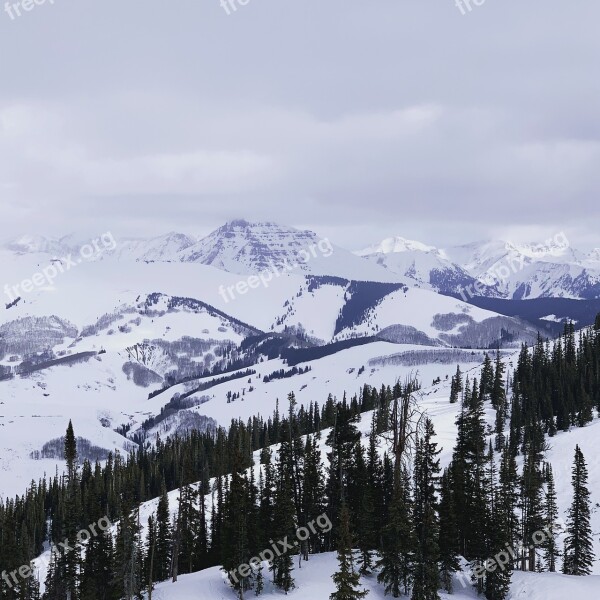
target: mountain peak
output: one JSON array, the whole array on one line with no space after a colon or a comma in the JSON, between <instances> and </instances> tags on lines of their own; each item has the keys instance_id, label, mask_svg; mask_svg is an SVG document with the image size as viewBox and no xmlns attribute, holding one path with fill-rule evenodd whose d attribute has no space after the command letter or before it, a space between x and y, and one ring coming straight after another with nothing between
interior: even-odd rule
<instances>
[{"instance_id":1,"label":"mountain peak","mask_svg":"<svg viewBox=\"0 0 600 600\"><path fill-rule=\"evenodd\" d=\"M68 236L59 239L57 238L46 237L41 235L34 235L24 234L4 245L9 250L20 254L39 253L57 254L64 253L68 248L68 244L64 243Z\"/></svg>"},{"instance_id":2,"label":"mountain peak","mask_svg":"<svg viewBox=\"0 0 600 600\"><path fill-rule=\"evenodd\" d=\"M419 252L430 252L438 250L435 247L424 244L418 241L412 240L399 236L385 238L378 244L376 244L357 252L358 256L367 256L373 254L390 254L395 253L416 251Z\"/></svg>"}]
</instances>

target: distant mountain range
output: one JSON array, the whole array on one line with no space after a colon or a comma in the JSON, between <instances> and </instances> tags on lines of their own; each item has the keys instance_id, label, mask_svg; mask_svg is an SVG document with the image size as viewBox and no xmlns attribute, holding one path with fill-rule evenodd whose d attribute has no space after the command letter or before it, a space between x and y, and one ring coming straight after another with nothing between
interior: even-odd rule
<instances>
[{"instance_id":1,"label":"distant mountain range","mask_svg":"<svg viewBox=\"0 0 600 600\"><path fill-rule=\"evenodd\" d=\"M114 239L108 233L96 240L23 236L0 249L5 300L0 308L0 429L4 446L0 461L3 478L18 490L45 471L54 472L56 465L27 458L64 433L66 415L75 420L77 431L98 448L127 450L133 440L229 422L231 418L273 411L276 401L293 389L301 404L368 383L377 385L424 369L428 380L446 380L460 362L466 368L482 361L484 351L499 348L506 352L534 342L539 332L552 337L571 319L581 326L591 323L600 309L598 294L598 252L583 256L556 240L554 244L523 246L494 242L441 249L396 237L360 252L350 252L313 233L279 225L235 220L201 239L175 232L148 239ZM484 276L491 271L509 272L505 279L493 280Z\"/></svg>"},{"instance_id":2,"label":"distant mountain range","mask_svg":"<svg viewBox=\"0 0 600 600\"><path fill-rule=\"evenodd\" d=\"M244 274L260 273L276 266L287 266L290 272L314 275L338 276L349 280L397 282L459 297L467 301L474 297L502 298L520 300L541 298L600 299L600 247L584 254L573 248L562 233L542 243L520 244L501 241L475 242L447 248L439 248L401 237L386 238L380 243L360 251L350 252L320 238L314 233L272 223L235 220L224 225L205 237L197 238L173 232L155 238L117 240L116 248L102 253L102 257L149 262L187 262L208 265L233 273ZM83 242L76 242L73 236L56 239L34 236L24 236L6 245L6 249L17 254L42 253L57 255L76 253Z\"/></svg>"},{"instance_id":3,"label":"distant mountain range","mask_svg":"<svg viewBox=\"0 0 600 600\"><path fill-rule=\"evenodd\" d=\"M545 298L600 299L600 248L584 254L571 247L564 235L560 234L542 244L524 244L520 245L502 241L477 242L443 249L398 237L385 239L379 244L357 252L358 255L394 273L409 279L416 285L469 300L474 297L504 298L518 300Z\"/></svg>"}]
</instances>

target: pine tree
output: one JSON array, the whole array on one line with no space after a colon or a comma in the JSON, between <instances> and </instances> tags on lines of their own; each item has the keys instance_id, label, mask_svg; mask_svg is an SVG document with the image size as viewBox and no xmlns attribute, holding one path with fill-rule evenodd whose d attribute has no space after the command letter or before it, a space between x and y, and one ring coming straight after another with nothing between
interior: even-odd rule
<instances>
[{"instance_id":1,"label":"pine tree","mask_svg":"<svg viewBox=\"0 0 600 600\"><path fill-rule=\"evenodd\" d=\"M169 577L171 573L172 549L172 538L173 536L171 527L168 497L163 477L161 484L161 495L158 503L156 515L156 521L157 531L153 565L153 580L157 582L166 581Z\"/></svg>"},{"instance_id":2,"label":"pine tree","mask_svg":"<svg viewBox=\"0 0 600 600\"><path fill-rule=\"evenodd\" d=\"M452 488L451 475L451 471L447 469L442 474L440 495L439 514L440 525L438 546L440 554L439 557L441 585L445 591L452 594L453 588L452 582L454 573L460 570L460 563L458 557L458 542L459 536Z\"/></svg>"},{"instance_id":3,"label":"pine tree","mask_svg":"<svg viewBox=\"0 0 600 600\"><path fill-rule=\"evenodd\" d=\"M479 393L483 401L485 401L491 398L493 391L495 375L491 360L488 353L486 353L480 376L480 389Z\"/></svg>"},{"instance_id":4,"label":"pine tree","mask_svg":"<svg viewBox=\"0 0 600 600\"><path fill-rule=\"evenodd\" d=\"M304 518L309 522L313 521L319 516L324 513L325 507L324 499L325 487L321 456L317 441L310 436L307 436L305 451L304 483L302 491L303 497L302 501ZM304 560L308 560L308 553L317 553L321 551L322 543L321 534L311 532L303 547L305 552Z\"/></svg>"},{"instance_id":5,"label":"pine tree","mask_svg":"<svg viewBox=\"0 0 600 600\"><path fill-rule=\"evenodd\" d=\"M142 581L142 588L148 591L148 599L151 600L154 589L154 585L156 581L154 577L155 573L155 567L157 539L157 526L155 517L150 514L147 524L146 559L143 572Z\"/></svg>"},{"instance_id":6,"label":"pine tree","mask_svg":"<svg viewBox=\"0 0 600 600\"><path fill-rule=\"evenodd\" d=\"M368 467L362 446L359 442L355 448L355 456L352 474L350 478L353 482L354 507L356 539L359 552L358 564L360 575L366 575L372 572L374 564L373 554L377 547L375 504L376 490L371 486L372 481L369 475Z\"/></svg>"},{"instance_id":7,"label":"pine tree","mask_svg":"<svg viewBox=\"0 0 600 600\"><path fill-rule=\"evenodd\" d=\"M79 484L77 466L77 444L72 423L69 421L64 444L64 452L67 468L64 532L64 538L68 541L69 551L62 551L60 560L65 588L65 596L67 600L78 600L79 595L81 568L81 551L77 536L79 529L79 520L81 509Z\"/></svg>"},{"instance_id":8,"label":"pine tree","mask_svg":"<svg viewBox=\"0 0 600 600\"><path fill-rule=\"evenodd\" d=\"M113 600L116 595L113 583L113 565L114 557L113 538L110 528L90 537L85 548L85 559L83 571L81 577L81 600ZM105 496L104 484L100 465L97 462L95 470L95 480L93 488L88 497L86 512L89 522L99 522L105 515L103 503Z\"/></svg>"},{"instance_id":9,"label":"pine tree","mask_svg":"<svg viewBox=\"0 0 600 600\"><path fill-rule=\"evenodd\" d=\"M505 533L506 540L510 547L515 546L519 536L519 521L517 517L516 510L519 500L517 464L515 458L507 446L503 450L500 461L498 498L496 502L496 509L500 518L500 526Z\"/></svg>"},{"instance_id":10,"label":"pine tree","mask_svg":"<svg viewBox=\"0 0 600 600\"><path fill-rule=\"evenodd\" d=\"M68 480L70 481L74 479L76 467L77 455L77 444L72 423L70 419L67 429L64 444L64 454L67 465Z\"/></svg>"},{"instance_id":11,"label":"pine tree","mask_svg":"<svg viewBox=\"0 0 600 600\"><path fill-rule=\"evenodd\" d=\"M368 593L368 591L358 589L360 584L360 578L359 574L354 568L352 536L350 530L350 514L347 506L343 502L340 514L340 528L338 538L338 548L337 555L339 567L338 571L332 577L336 587L336 591L329 596L330 600L359 600L365 597Z\"/></svg>"},{"instance_id":12,"label":"pine tree","mask_svg":"<svg viewBox=\"0 0 600 600\"><path fill-rule=\"evenodd\" d=\"M233 458L235 467L231 476L231 484L224 503L224 518L221 541L222 555L222 563L224 570L230 574L229 581L241 600L244 596L244 592L252 588L252 578L250 572L245 575L237 570L240 565L247 564L252 555L250 554L248 532L248 487L247 482L242 473L241 449L238 447Z\"/></svg>"},{"instance_id":13,"label":"pine tree","mask_svg":"<svg viewBox=\"0 0 600 600\"><path fill-rule=\"evenodd\" d=\"M514 508L511 504L512 498L508 489L509 497L505 496L507 489L502 481L497 486L495 464L492 448L490 443L488 459L488 469L487 482L489 491L488 496L488 519L486 536L488 558L485 564L486 568L485 579L485 595L488 600L505 600L509 594L512 571L509 548L512 541L512 535ZM506 564L495 563L495 558L504 555L507 559ZM507 511L512 511L512 514L507 514ZM494 567L490 567L490 560Z\"/></svg>"},{"instance_id":14,"label":"pine tree","mask_svg":"<svg viewBox=\"0 0 600 600\"><path fill-rule=\"evenodd\" d=\"M279 460L273 516L273 530L274 537L268 541L273 544L275 540L293 539L296 529L296 514L293 495L293 476L290 463L291 449L287 440L281 443L279 453ZM273 581L276 587L287 593L295 587L295 582L293 576L293 560L291 551L286 551L273 559L271 566L273 574Z\"/></svg>"},{"instance_id":15,"label":"pine tree","mask_svg":"<svg viewBox=\"0 0 600 600\"><path fill-rule=\"evenodd\" d=\"M412 575L413 561L415 550L415 536L410 513L410 491L407 478L402 472L395 475L392 499L387 518L387 523L384 527L381 535L382 539L381 557L377 564L379 571L377 579L379 583L384 585L385 593L397 598L409 591Z\"/></svg>"},{"instance_id":16,"label":"pine tree","mask_svg":"<svg viewBox=\"0 0 600 600\"><path fill-rule=\"evenodd\" d=\"M425 419L423 438L418 441L414 467L414 503L413 516L415 525L417 548L415 559L412 600L438 600L439 578L438 562L440 558L439 539L439 521L437 497L440 469L438 457L441 451L437 449L437 445L433 440L435 433L431 419Z\"/></svg>"},{"instance_id":17,"label":"pine tree","mask_svg":"<svg viewBox=\"0 0 600 600\"><path fill-rule=\"evenodd\" d=\"M506 442L504 432L506 418L508 409L504 382L505 365L502 363L498 349L495 363L494 376L490 398L492 405L496 411L495 430L496 434L495 447L496 450L502 450Z\"/></svg>"},{"instance_id":18,"label":"pine tree","mask_svg":"<svg viewBox=\"0 0 600 600\"><path fill-rule=\"evenodd\" d=\"M451 377L450 396L450 403L454 403L458 402L459 394L463 391L463 387L462 374L460 370L460 366L457 366L457 370L455 375Z\"/></svg>"},{"instance_id":19,"label":"pine tree","mask_svg":"<svg viewBox=\"0 0 600 600\"><path fill-rule=\"evenodd\" d=\"M590 493L587 487L588 474L585 460L580 448L576 446L574 463L572 471L573 501L568 513L567 526L567 533L564 550L563 573L570 575L589 575L594 560L593 545L590 523Z\"/></svg>"},{"instance_id":20,"label":"pine tree","mask_svg":"<svg viewBox=\"0 0 600 600\"><path fill-rule=\"evenodd\" d=\"M134 508L133 494L130 489L125 492L123 500L123 513L118 525L115 545L114 562L113 570L118 597L128 600L132 600L140 595L142 587L142 580L141 567L143 563L140 539L139 506Z\"/></svg>"},{"instance_id":21,"label":"pine tree","mask_svg":"<svg viewBox=\"0 0 600 600\"><path fill-rule=\"evenodd\" d=\"M558 515L557 498L552 468L550 464L546 464L545 477L547 483L544 504L544 530L546 537L543 547L544 549L544 560L546 568L551 572L556 572L556 561L560 554L558 549L557 540L557 523Z\"/></svg>"},{"instance_id":22,"label":"pine tree","mask_svg":"<svg viewBox=\"0 0 600 600\"><path fill-rule=\"evenodd\" d=\"M531 542L533 536L543 528L543 504L542 499L543 487L543 479L540 467L540 455L532 446L526 456L521 483L522 538L525 547L521 559L521 570L536 571L536 547Z\"/></svg>"}]
</instances>

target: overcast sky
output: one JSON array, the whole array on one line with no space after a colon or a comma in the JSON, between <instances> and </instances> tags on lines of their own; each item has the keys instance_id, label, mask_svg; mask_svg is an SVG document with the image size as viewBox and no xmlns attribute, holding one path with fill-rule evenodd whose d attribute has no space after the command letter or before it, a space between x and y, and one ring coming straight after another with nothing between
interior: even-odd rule
<instances>
[{"instance_id":1,"label":"overcast sky","mask_svg":"<svg viewBox=\"0 0 600 600\"><path fill-rule=\"evenodd\" d=\"M574 246L600 246L599 222L600 176L600 4L597 0L486 0L463 15L452 0L247 0L228 15L217 0L53 0L27 11L0 12L0 239L27 233L96 235L109 229L117 235L152 235L172 230L201 235L232 218L275 221L316 231L345 247L358 248L394 234L440 245L497 237L516 240L545 238L565 230Z\"/></svg>"}]
</instances>

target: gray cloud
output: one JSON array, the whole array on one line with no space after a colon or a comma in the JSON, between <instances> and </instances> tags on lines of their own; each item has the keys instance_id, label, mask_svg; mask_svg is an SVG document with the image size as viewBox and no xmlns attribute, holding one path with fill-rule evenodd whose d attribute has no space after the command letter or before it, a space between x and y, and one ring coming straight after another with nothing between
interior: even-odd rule
<instances>
[{"instance_id":1,"label":"gray cloud","mask_svg":"<svg viewBox=\"0 0 600 600\"><path fill-rule=\"evenodd\" d=\"M3 238L16 232L51 233L105 230L141 235L175 229L201 234L233 217L268 219L315 229L346 246L359 247L393 233L441 244L498 236L542 236L564 229L583 245L597 245L595 223L600 186L600 82L597 76L599 4L594 0L582 0L575 5L555 0L534 0L524 3L490 0L463 16L451 0L418 3L405 0L251 0L228 17L217 0L136 1L54 0L12 21L6 13L0 13L0 195Z\"/></svg>"}]
</instances>

